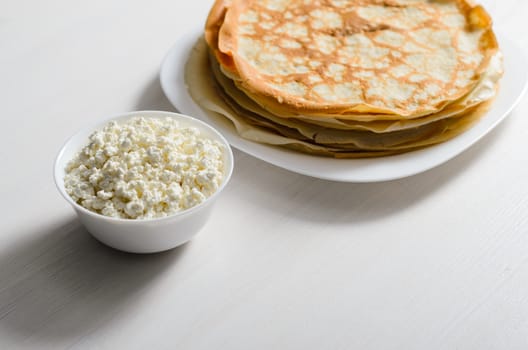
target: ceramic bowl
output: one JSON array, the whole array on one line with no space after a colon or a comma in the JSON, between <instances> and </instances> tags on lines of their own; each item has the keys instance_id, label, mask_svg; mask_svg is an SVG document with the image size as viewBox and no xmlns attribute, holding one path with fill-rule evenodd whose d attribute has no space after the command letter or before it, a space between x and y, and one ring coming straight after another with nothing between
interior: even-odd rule
<instances>
[{"instance_id":1,"label":"ceramic bowl","mask_svg":"<svg viewBox=\"0 0 528 350\"><path fill-rule=\"evenodd\" d=\"M137 111L119 115L103 121L92 127L81 130L69 139L64 145L57 156L54 167L54 176L56 185L60 193L73 208L84 227L97 239L107 245L119 250L136 253L150 253L163 251L174 248L188 241L197 234L206 223L214 207L215 202L229 181L233 170L233 155L229 144L221 134L209 125L197 119L182 114L160 111ZM200 204L167 217L154 219L122 219L105 216L88 210L75 202L66 191L64 185L65 166L88 142L89 136L95 131L101 129L112 120L121 121L139 116L149 118L174 118L183 126L193 126L199 129L202 134L215 140L224 146L224 178L217 191Z\"/></svg>"}]
</instances>

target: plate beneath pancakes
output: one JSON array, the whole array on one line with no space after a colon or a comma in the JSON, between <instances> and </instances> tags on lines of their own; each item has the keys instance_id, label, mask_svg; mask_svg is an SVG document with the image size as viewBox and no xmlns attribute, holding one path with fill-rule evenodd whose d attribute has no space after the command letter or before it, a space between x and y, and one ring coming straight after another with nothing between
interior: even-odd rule
<instances>
[{"instance_id":1,"label":"plate beneath pancakes","mask_svg":"<svg viewBox=\"0 0 528 350\"><path fill-rule=\"evenodd\" d=\"M160 71L160 80L163 91L171 103L182 113L196 117L212 125L221 132L232 146L261 160L294 172L318 178L335 181L361 183L387 181L407 177L426 171L442 164L463 152L487 134L503 120L520 101L528 86L528 58L520 48L499 32L497 34L499 44L504 56L504 73L498 94L489 112L469 130L449 141L420 150L393 156L364 159L337 159L300 153L283 148L257 143L241 138L230 121L221 116L213 117L202 110L189 95L184 78L185 65L195 44L203 34L202 24L198 24L195 28L191 28L179 38L163 60Z\"/></svg>"}]
</instances>

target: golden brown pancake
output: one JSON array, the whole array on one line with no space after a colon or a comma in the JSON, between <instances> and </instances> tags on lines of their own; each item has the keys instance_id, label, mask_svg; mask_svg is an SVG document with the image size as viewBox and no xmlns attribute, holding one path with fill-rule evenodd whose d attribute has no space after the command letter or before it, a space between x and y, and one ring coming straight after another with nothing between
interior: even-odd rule
<instances>
[{"instance_id":1,"label":"golden brown pancake","mask_svg":"<svg viewBox=\"0 0 528 350\"><path fill-rule=\"evenodd\" d=\"M502 72L502 59L491 25L491 19L482 7L462 0L216 0L206 21L205 42L198 42L187 64L185 77L191 96L210 116L228 119L241 136L252 141L285 147L306 153L344 158L377 157L410 151L446 141L466 130L484 114L496 93Z\"/></svg>"},{"instance_id":2,"label":"golden brown pancake","mask_svg":"<svg viewBox=\"0 0 528 350\"><path fill-rule=\"evenodd\" d=\"M396 119L417 117L437 111L471 91L478 82L497 46L491 27L491 20L484 10L465 1L397 0L388 1L370 0L343 1L291 0L218 0L213 7L206 26L206 38L225 73L234 80L238 87L261 106L277 115L285 117L303 114L338 114L342 116L357 113L383 113Z\"/></svg>"},{"instance_id":3,"label":"golden brown pancake","mask_svg":"<svg viewBox=\"0 0 528 350\"><path fill-rule=\"evenodd\" d=\"M192 54L187 63L185 80L189 82L189 91L194 99L203 107L205 112L214 118L220 115L232 122L236 130L242 137L256 142L282 146L307 153L342 158L358 158L384 156L410 151L441 142L453 137L467 129L486 110L487 106L482 104L467 111L463 115L438 121L419 127L396 132L380 133L353 130L349 131L325 128L320 128L318 134L306 136L295 129L281 125L245 109L239 105L227 95L221 85L214 80L208 79L215 74L210 71L207 50L203 42L198 42Z\"/></svg>"}]
</instances>

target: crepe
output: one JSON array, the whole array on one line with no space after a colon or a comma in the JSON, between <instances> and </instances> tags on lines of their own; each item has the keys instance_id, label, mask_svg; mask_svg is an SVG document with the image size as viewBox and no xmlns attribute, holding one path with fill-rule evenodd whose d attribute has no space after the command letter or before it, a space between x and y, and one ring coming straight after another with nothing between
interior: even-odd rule
<instances>
[{"instance_id":1,"label":"crepe","mask_svg":"<svg viewBox=\"0 0 528 350\"><path fill-rule=\"evenodd\" d=\"M383 156L410 151L442 142L458 135L475 123L487 110L497 91L502 72L502 57L492 30L491 19L482 7L462 0L216 0L206 21L204 37L197 44L187 64L185 77L191 96L207 113L230 121L241 136L252 141L285 147L312 154L350 158Z\"/></svg>"},{"instance_id":2,"label":"crepe","mask_svg":"<svg viewBox=\"0 0 528 350\"><path fill-rule=\"evenodd\" d=\"M399 0L385 1L371 0L341 1L265 0L257 1L235 0L217 0L206 23L206 38L224 70L240 89L266 109L285 117L306 113L323 115L332 114L350 115L354 113L384 113L388 119L414 118L435 112L468 93L478 82L497 46L491 27L491 20L481 6L472 6L466 1L408 1Z\"/></svg>"},{"instance_id":3,"label":"crepe","mask_svg":"<svg viewBox=\"0 0 528 350\"><path fill-rule=\"evenodd\" d=\"M300 115L295 118L285 118L279 117L264 109L237 88L233 81L223 75L219 66L214 58L210 58L211 69L214 76L221 89L220 93L227 95L230 101L237 104L240 108L282 125L298 129L302 134L304 129L309 133L327 129L350 130L364 130L378 133L389 132L419 127L439 120L463 114L467 110L493 97L496 92L496 87L502 75L502 54L498 51L492 58L488 68L475 88L468 94L455 103L436 113L419 118L399 120L376 120L376 115L369 115L374 121L358 121L336 118L321 118L316 116ZM197 44L202 53L205 49L203 42Z\"/></svg>"},{"instance_id":4,"label":"crepe","mask_svg":"<svg viewBox=\"0 0 528 350\"><path fill-rule=\"evenodd\" d=\"M212 118L224 117L230 121L238 134L251 141L286 147L307 153L342 158L357 158L385 156L413 150L442 142L459 134L472 125L488 108L490 104L480 104L457 118L450 118L427 124L420 128L411 128L407 130L377 134L369 131L352 131L341 136L328 134L320 131L334 131L338 132L344 130L319 129L320 133L311 137L303 135L293 128L284 127L258 115L245 110L228 98L220 84L209 78L215 75L211 68L206 45L201 39L195 46L187 62L185 76L191 96Z\"/></svg>"}]
</instances>

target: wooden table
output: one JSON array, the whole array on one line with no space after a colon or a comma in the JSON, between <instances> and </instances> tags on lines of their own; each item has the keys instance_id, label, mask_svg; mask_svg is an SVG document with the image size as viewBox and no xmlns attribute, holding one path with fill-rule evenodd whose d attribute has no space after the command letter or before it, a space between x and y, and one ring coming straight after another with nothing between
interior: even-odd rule
<instances>
[{"instance_id":1,"label":"wooden table","mask_svg":"<svg viewBox=\"0 0 528 350\"><path fill-rule=\"evenodd\" d=\"M32 1L1 0L0 9L0 96L1 102L0 153L0 349L34 348L43 349L425 349L528 349L528 97L498 128L466 152L436 169L403 180L370 184L333 183L288 172L235 150L236 166L232 181L219 201L211 220L193 241L168 253L142 256L117 252L98 243L81 227L69 205L59 196L52 179L52 163L63 142L77 130L119 112L150 109L175 110L164 97L157 79L160 61L179 35L196 21L203 22L211 1L102 1L73 2L64 0ZM497 27L526 50L528 46L528 1L486 1Z\"/></svg>"}]
</instances>

